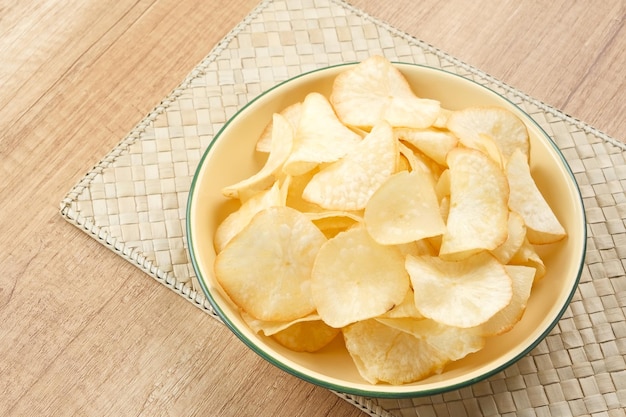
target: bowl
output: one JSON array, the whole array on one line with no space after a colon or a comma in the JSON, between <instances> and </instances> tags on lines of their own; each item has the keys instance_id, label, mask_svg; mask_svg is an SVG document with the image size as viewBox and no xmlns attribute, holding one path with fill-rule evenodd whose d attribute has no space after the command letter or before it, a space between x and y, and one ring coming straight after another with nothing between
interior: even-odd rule
<instances>
[{"instance_id":1,"label":"bowl","mask_svg":"<svg viewBox=\"0 0 626 417\"><path fill-rule=\"evenodd\" d=\"M213 235L216 227L236 206L222 195L221 189L253 174L262 167L265 157L255 151L255 143L273 114L298 101L302 101L307 94L314 91L329 96L336 75L355 64L351 63L319 69L290 79L265 92L250 102L228 121L213 139L200 162L190 188L187 212L187 235L190 257L202 290L217 314L236 336L258 355L279 368L306 381L341 393L380 398L401 398L431 395L460 388L484 379L508 367L530 352L554 327L566 309L576 289L583 266L586 240L586 225L583 204L575 179L565 159L551 139L533 119L506 98L471 80L439 69L409 63L394 63L407 79L418 96L439 100L445 108L454 110L472 106L499 106L509 109L522 119L528 127L531 144L531 167L536 183L568 233L568 238L538 250L546 265L547 273L534 287L523 318L510 332L488 339L485 348L447 366L443 372L414 383L402 385L372 384L361 378L340 337L317 353L298 353L283 347L271 339L253 332L244 322L237 308L229 300L216 281L213 271L214 254Z\"/></svg>"}]
</instances>

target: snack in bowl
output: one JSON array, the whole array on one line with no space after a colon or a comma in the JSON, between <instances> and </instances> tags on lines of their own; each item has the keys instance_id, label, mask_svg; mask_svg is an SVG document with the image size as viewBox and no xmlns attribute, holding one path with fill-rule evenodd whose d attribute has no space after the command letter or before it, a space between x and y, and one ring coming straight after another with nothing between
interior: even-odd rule
<instances>
[{"instance_id":1,"label":"snack in bowl","mask_svg":"<svg viewBox=\"0 0 626 417\"><path fill-rule=\"evenodd\" d=\"M190 250L199 280L212 305L233 331L259 354L284 369L315 383L341 391L378 396L410 396L450 389L486 377L518 359L545 336L563 312L577 283L584 247L584 218L576 185L560 155L533 121L506 100L461 78L415 65L400 66L410 77L384 58L375 56L356 64L313 73L321 79L298 82L291 92L265 106L261 97L238 116L255 111L255 129L245 141L252 151L247 175L221 165L226 175L210 187L212 203L194 203L206 190L198 186L208 174L204 159L190 192L188 228ZM562 171L557 186L565 188L575 213L568 215L565 206L544 197L551 183L533 177L533 168L555 165ZM454 102L455 90L437 93L437 84L418 89L415 80L430 73L455 82L479 95ZM568 253L575 259L549 307L540 305L551 297L544 281L559 274L549 268L568 261ZM220 135L240 136L246 129L227 124L205 156L220 153ZM199 215L212 217L202 229L214 233L198 240L199 229L193 226ZM200 247L214 252L211 256L200 255Z\"/></svg>"}]
</instances>

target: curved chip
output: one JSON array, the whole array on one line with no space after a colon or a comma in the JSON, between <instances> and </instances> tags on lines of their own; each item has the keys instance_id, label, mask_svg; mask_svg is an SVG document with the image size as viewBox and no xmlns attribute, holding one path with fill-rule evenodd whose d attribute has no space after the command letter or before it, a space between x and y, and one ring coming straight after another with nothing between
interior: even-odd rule
<instances>
[{"instance_id":1,"label":"curved chip","mask_svg":"<svg viewBox=\"0 0 626 417\"><path fill-rule=\"evenodd\" d=\"M340 120L347 125L368 129L384 121L395 127L408 127L423 128L431 126L437 119L440 114L440 103L435 100L418 98L414 93L402 73L385 58L380 56L372 56L338 75L334 82L330 100Z\"/></svg>"},{"instance_id":2,"label":"curved chip","mask_svg":"<svg viewBox=\"0 0 626 417\"><path fill-rule=\"evenodd\" d=\"M298 125L301 112L302 102L297 102L286 107L278 113L282 116L290 123L294 132ZM271 152L273 121L270 121L258 139L255 148L258 152L267 153Z\"/></svg>"},{"instance_id":3,"label":"curved chip","mask_svg":"<svg viewBox=\"0 0 626 417\"><path fill-rule=\"evenodd\" d=\"M526 237L526 229L524 221L520 215L512 211L509 214L507 229L508 233L506 241L490 252L503 264L508 264L516 253L519 251L523 244Z\"/></svg>"},{"instance_id":4,"label":"curved chip","mask_svg":"<svg viewBox=\"0 0 626 417\"><path fill-rule=\"evenodd\" d=\"M232 238L245 228L255 214L264 209L269 207L285 205L284 195L276 182L270 189L257 193L243 203L240 208L227 216L218 226L214 235L214 246L217 254L221 251Z\"/></svg>"},{"instance_id":5,"label":"curved chip","mask_svg":"<svg viewBox=\"0 0 626 417\"><path fill-rule=\"evenodd\" d=\"M534 244L542 244L553 243L562 239L566 236L566 232L561 224L541 193L532 177L528 162L523 154L519 151L514 153L509 160L506 168L508 181L510 189L509 207L521 215L527 228L527 236L529 241Z\"/></svg>"},{"instance_id":6,"label":"curved chip","mask_svg":"<svg viewBox=\"0 0 626 417\"><path fill-rule=\"evenodd\" d=\"M480 139L482 135L492 138L495 142L506 162L517 148L528 159L530 151L530 142L526 125L513 113L507 109L495 107L470 107L462 110L456 111L449 115L447 122L448 129L458 137L462 144L468 147L479 149L484 148L484 139Z\"/></svg>"},{"instance_id":7,"label":"curved chip","mask_svg":"<svg viewBox=\"0 0 626 417\"><path fill-rule=\"evenodd\" d=\"M301 108L299 122L295 131L293 142L293 148L283 167L283 171L290 175L301 175L313 169L320 163L333 162L342 157L352 150L357 143L361 141L361 137L340 122L326 97L318 93L309 93L305 98Z\"/></svg>"},{"instance_id":8,"label":"curved chip","mask_svg":"<svg viewBox=\"0 0 626 417\"><path fill-rule=\"evenodd\" d=\"M436 162L441 165L445 165L448 152L457 146L458 138L449 131L431 128L422 129L400 128L395 128L394 133L398 139L403 140L413 145L427 156Z\"/></svg>"},{"instance_id":9,"label":"curved chip","mask_svg":"<svg viewBox=\"0 0 626 417\"><path fill-rule=\"evenodd\" d=\"M293 129L291 125L284 117L277 113L273 115L273 121L271 150L267 159L263 167L255 174L235 184L223 188L222 192L225 196L233 198L239 198L239 196L250 189L261 190L270 185L274 182L274 174L280 171L292 150L293 138Z\"/></svg>"},{"instance_id":10,"label":"curved chip","mask_svg":"<svg viewBox=\"0 0 626 417\"><path fill-rule=\"evenodd\" d=\"M493 250L504 242L507 237L507 233L509 189L505 174L490 157L476 150L465 148L457 148L449 153L448 158L450 181L450 205L447 217L447 229L443 236L440 252L440 256L448 260L461 259L484 250Z\"/></svg>"},{"instance_id":11,"label":"curved chip","mask_svg":"<svg viewBox=\"0 0 626 417\"><path fill-rule=\"evenodd\" d=\"M378 188L395 170L398 157L398 143L393 135L391 127L384 122L373 128L371 132L355 146L352 152L341 159L320 170L310 181L305 188L302 195L305 200L317 204L323 208L331 210L359 210L364 208L371 196Z\"/></svg>"},{"instance_id":12,"label":"curved chip","mask_svg":"<svg viewBox=\"0 0 626 417\"><path fill-rule=\"evenodd\" d=\"M511 302L487 321L481 325L481 331L485 336L489 336L501 334L511 330L522 317L526 308L527 302L529 298L534 280L535 269L531 267L523 266L506 265L505 268L512 281L512 290L513 290Z\"/></svg>"}]
</instances>

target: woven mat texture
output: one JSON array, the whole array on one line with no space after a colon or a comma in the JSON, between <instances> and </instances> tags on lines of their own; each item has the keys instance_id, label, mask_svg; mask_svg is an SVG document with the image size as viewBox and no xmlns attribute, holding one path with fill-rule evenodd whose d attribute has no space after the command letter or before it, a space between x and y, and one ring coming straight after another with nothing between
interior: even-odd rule
<instances>
[{"instance_id":1,"label":"woven mat texture","mask_svg":"<svg viewBox=\"0 0 626 417\"><path fill-rule=\"evenodd\" d=\"M223 124L251 99L279 82L306 71L338 63L360 60L377 53L394 60L425 64L465 76L504 95L532 116L554 140L571 166L583 195L588 223L588 250L580 284L566 313L551 333L530 353L514 365L484 381L456 391L428 397L398 400L366 398L335 393L370 415L386 417L475 416L544 416L571 415L626 416L626 278L625 274L626 256L626 146L583 123L571 118L431 46L424 43L339 0L272 0L261 2L241 23L234 28L189 75L68 193L61 203L61 213L66 219L205 312L217 317L194 282L194 273L186 250L185 217L187 197L192 177L203 152Z\"/></svg>"}]
</instances>

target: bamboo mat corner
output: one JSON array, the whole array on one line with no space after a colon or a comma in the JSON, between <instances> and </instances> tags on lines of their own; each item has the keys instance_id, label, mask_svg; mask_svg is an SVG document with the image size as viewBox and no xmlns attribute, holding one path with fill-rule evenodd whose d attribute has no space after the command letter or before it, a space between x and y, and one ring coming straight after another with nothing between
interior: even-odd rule
<instances>
[{"instance_id":1,"label":"bamboo mat corner","mask_svg":"<svg viewBox=\"0 0 626 417\"><path fill-rule=\"evenodd\" d=\"M366 398L335 393L370 415L385 417L483 415L599 415L626 416L626 275L626 196L626 146L579 120L575 120L439 50L339 0L264 0L211 51L168 96L66 194L60 209L64 218L214 318L218 318L198 288L186 249L185 218L188 191L199 160L215 134L236 111L261 92L290 77L324 66L363 59L377 53L393 60L425 64L465 76L504 95L532 116L562 150L580 186L588 222L588 249L580 285L562 319L544 341L514 365L488 379L456 391L428 397L398 400Z\"/></svg>"}]
</instances>

